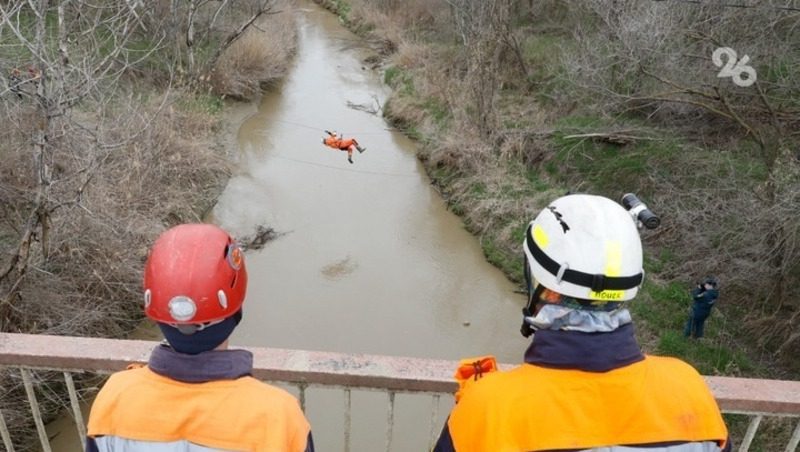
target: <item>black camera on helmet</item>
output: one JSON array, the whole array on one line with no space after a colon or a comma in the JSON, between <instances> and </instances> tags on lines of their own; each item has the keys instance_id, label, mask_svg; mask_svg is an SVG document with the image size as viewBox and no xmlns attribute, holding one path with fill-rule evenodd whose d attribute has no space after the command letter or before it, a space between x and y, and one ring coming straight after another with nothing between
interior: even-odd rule
<instances>
[{"instance_id":1,"label":"black camera on helmet","mask_svg":"<svg viewBox=\"0 0 800 452\"><path fill-rule=\"evenodd\" d=\"M656 215L633 193L627 193L621 198L621 203L629 212L638 223L649 229L656 229L660 224L660 218Z\"/></svg>"}]
</instances>

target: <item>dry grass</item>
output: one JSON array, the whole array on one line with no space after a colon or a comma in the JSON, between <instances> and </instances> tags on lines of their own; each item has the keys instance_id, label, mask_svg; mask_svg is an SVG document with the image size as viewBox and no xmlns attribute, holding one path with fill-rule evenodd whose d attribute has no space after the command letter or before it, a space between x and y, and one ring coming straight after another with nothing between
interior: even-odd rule
<instances>
[{"instance_id":1,"label":"dry grass","mask_svg":"<svg viewBox=\"0 0 800 452\"><path fill-rule=\"evenodd\" d=\"M448 8L447 3L437 0L375 1L363 0L354 0L350 2L350 7L345 21L357 31L370 30L369 34L372 38L388 41L387 49L396 50L401 43L409 38L413 39L416 32L425 32L438 29L447 30L447 27L441 27L447 22ZM373 33L372 29L378 31Z\"/></svg>"},{"instance_id":2,"label":"dry grass","mask_svg":"<svg viewBox=\"0 0 800 452\"><path fill-rule=\"evenodd\" d=\"M254 1L225 2L226 9L210 3L195 17L193 47L188 47L188 2L157 2L138 16L135 44L137 55L146 47L154 52L111 75L103 72L101 59L109 49L104 47L95 61L81 54L96 55L93 28L82 35L88 39L71 41L70 61L54 57L48 61L38 99L31 92L20 97L8 92L0 97L0 113L4 126L0 130L0 331L103 337L123 337L141 322L141 272L148 248L157 234L175 223L202 221L229 176L228 157L219 144L217 118L210 115L221 107L218 97L196 96L198 87L207 88L208 77L197 74L217 48L266 3ZM256 96L262 87L285 75L296 40L291 2L274 2L280 14L261 16L264 20L237 41L222 60L226 79L230 97ZM18 439L31 437L32 424L17 373L1 371L0 407L18 450L37 450ZM60 376L42 372L36 376L37 395L47 417L64 404ZM65 28L80 28L81 20L95 14L82 14L83 3L70 10ZM28 64L13 52L3 57L4 69ZM108 6L119 6L124 14L137 14L126 2L111 2ZM156 83L174 89L168 96L152 88ZM77 97L76 87L92 87ZM131 30L124 25L119 28L130 38ZM14 48L13 32L9 47Z\"/></svg>"},{"instance_id":3,"label":"dry grass","mask_svg":"<svg viewBox=\"0 0 800 452\"><path fill-rule=\"evenodd\" d=\"M297 33L294 12L290 3L286 1L276 8L281 13L268 15L259 23L257 28L252 28L226 50L210 74L210 84L215 94L240 100L249 100L258 96L262 90L268 88L287 73L292 58L296 51Z\"/></svg>"},{"instance_id":4,"label":"dry grass","mask_svg":"<svg viewBox=\"0 0 800 452\"><path fill-rule=\"evenodd\" d=\"M134 103L118 102L112 111L98 106L99 113L84 112L69 121L63 120L56 129L63 132L52 141L56 166L51 192L49 232L46 244L40 232L30 258L29 269L3 321L3 330L29 333L102 337L123 337L141 321L141 271L149 244L166 227L177 222L202 221L203 213L230 175L226 156L213 145L214 119L206 114L173 107L161 108L160 102ZM15 251L17 231L22 230L35 182L28 138L30 124L16 120L4 129L0 146L1 201L4 213L0 234L4 262ZM18 372L4 373L0 403L19 450L27 450L20 439L31 433L30 414L19 390ZM38 393L46 415L51 415L66 405L57 395L67 393L56 389L60 383L43 374L38 377ZM6 103L6 118L26 116ZM98 128L88 129L77 124L98 124ZM83 187L80 202L75 202L79 187ZM4 281L1 285L4 295L9 288ZM176 98L169 98L167 105L173 104Z\"/></svg>"}]
</instances>

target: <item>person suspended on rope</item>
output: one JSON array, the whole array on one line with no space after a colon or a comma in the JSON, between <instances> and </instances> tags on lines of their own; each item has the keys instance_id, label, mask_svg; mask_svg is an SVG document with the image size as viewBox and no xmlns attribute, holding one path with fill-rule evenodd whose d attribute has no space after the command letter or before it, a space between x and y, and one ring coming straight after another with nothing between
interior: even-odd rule
<instances>
[{"instance_id":1,"label":"person suspended on rope","mask_svg":"<svg viewBox=\"0 0 800 452\"><path fill-rule=\"evenodd\" d=\"M353 151L357 149L359 153L363 153L366 149L365 147L361 147L355 138L344 138L336 132L325 130L327 136L322 139L323 144L331 148L347 152L348 156L348 160L351 164L354 163L352 159Z\"/></svg>"}]
</instances>

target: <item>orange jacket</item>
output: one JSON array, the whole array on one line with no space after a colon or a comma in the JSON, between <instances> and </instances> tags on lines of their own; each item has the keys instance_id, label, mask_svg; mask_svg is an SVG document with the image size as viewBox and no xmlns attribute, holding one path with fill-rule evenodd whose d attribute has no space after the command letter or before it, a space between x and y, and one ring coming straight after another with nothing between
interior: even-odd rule
<instances>
[{"instance_id":1,"label":"orange jacket","mask_svg":"<svg viewBox=\"0 0 800 452\"><path fill-rule=\"evenodd\" d=\"M343 138L334 133L329 132L327 137L323 138L323 143L328 146L336 149L343 150L353 150L351 149L359 143L353 138Z\"/></svg>"},{"instance_id":2,"label":"orange jacket","mask_svg":"<svg viewBox=\"0 0 800 452\"><path fill-rule=\"evenodd\" d=\"M605 446L681 442L712 442L718 445L714 450L721 450L725 444L728 434L715 400L701 376L691 366L677 359L647 356L644 360L605 372L592 372L569 369L557 369L525 364L510 371L486 373L478 380L462 386L459 400L451 414L436 450L454 450L458 452L574 450Z\"/></svg>"},{"instance_id":3,"label":"orange jacket","mask_svg":"<svg viewBox=\"0 0 800 452\"><path fill-rule=\"evenodd\" d=\"M336 134L331 134L323 139L323 143L328 146L334 148L339 149L341 140L340 139Z\"/></svg>"},{"instance_id":4,"label":"orange jacket","mask_svg":"<svg viewBox=\"0 0 800 452\"><path fill-rule=\"evenodd\" d=\"M310 427L294 397L284 390L268 385L248 376L230 380L219 380L200 383L185 383L156 374L146 366L116 373L112 375L94 401L88 425L88 435L92 437L111 436L133 440L169 443L182 440L216 449L266 452L281 451L300 452L306 450Z\"/></svg>"}]
</instances>

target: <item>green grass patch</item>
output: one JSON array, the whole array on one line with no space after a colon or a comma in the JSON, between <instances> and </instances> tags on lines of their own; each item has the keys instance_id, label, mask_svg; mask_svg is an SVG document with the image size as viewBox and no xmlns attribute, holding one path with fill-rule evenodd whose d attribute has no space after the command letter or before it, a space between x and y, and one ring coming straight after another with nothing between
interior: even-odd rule
<instances>
[{"instance_id":1,"label":"green grass patch","mask_svg":"<svg viewBox=\"0 0 800 452\"><path fill-rule=\"evenodd\" d=\"M568 39L563 36L543 34L532 34L527 36L521 45L523 56L526 60L540 66L544 66L550 64L557 63L560 58L558 52L553 51L568 43Z\"/></svg>"},{"instance_id":2,"label":"green grass patch","mask_svg":"<svg viewBox=\"0 0 800 452\"><path fill-rule=\"evenodd\" d=\"M659 355L676 357L693 365L703 375L752 375L763 371L740 350L726 340L733 325L728 325L725 317L715 310L705 324L705 337L700 340L685 338L683 332L692 302L688 287L678 283L671 283L663 285L646 283L636 301L629 305L636 322L644 321L648 329L660 333L653 352Z\"/></svg>"},{"instance_id":3,"label":"green grass patch","mask_svg":"<svg viewBox=\"0 0 800 452\"><path fill-rule=\"evenodd\" d=\"M525 169L525 178L528 182L530 189L536 192L543 192L548 190L552 188L548 182L543 178L541 172L535 168Z\"/></svg>"},{"instance_id":4,"label":"green grass patch","mask_svg":"<svg viewBox=\"0 0 800 452\"><path fill-rule=\"evenodd\" d=\"M798 67L797 60L793 59L791 55L783 55L780 59L776 59L766 64L759 65L756 67L758 80L762 82L773 83L780 83L784 82L792 77L797 73Z\"/></svg>"},{"instance_id":5,"label":"green grass patch","mask_svg":"<svg viewBox=\"0 0 800 452\"><path fill-rule=\"evenodd\" d=\"M678 330L682 331L683 326L687 316L690 300L688 288L678 283L673 283L662 285L648 283L646 279L642 290L634 303L631 303L631 310L636 316L645 320L651 329L661 331Z\"/></svg>"},{"instance_id":6,"label":"green grass patch","mask_svg":"<svg viewBox=\"0 0 800 452\"><path fill-rule=\"evenodd\" d=\"M710 335L700 340L684 338L682 331L664 331L660 336L657 353L664 356L671 356L679 358L690 363L703 375L733 375L750 374L755 370L755 366L750 359L741 352L717 341Z\"/></svg>"},{"instance_id":7,"label":"green grass patch","mask_svg":"<svg viewBox=\"0 0 800 452\"><path fill-rule=\"evenodd\" d=\"M550 162L549 173L561 173L564 177L574 178L604 192L612 192L619 187L636 187L647 171L649 154L635 146L620 146L593 141L591 138L572 138L567 134L561 134L553 139L558 149L555 160ZM569 167L569 175L559 170L560 165ZM622 192L630 190L621 188Z\"/></svg>"},{"instance_id":8,"label":"green grass patch","mask_svg":"<svg viewBox=\"0 0 800 452\"><path fill-rule=\"evenodd\" d=\"M653 255L653 253L645 253L644 260L644 266L648 274L658 274L678 261L678 257L673 250L667 248L659 250L657 255Z\"/></svg>"},{"instance_id":9,"label":"green grass patch","mask_svg":"<svg viewBox=\"0 0 800 452\"><path fill-rule=\"evenodd\" d=\"M394 81L403 75L404 70L396 66L392 66L387 68L386 68L383 75L383 79L384 83L394 88Z\"/></svg>"},{"instance_id":10,"label":"green grass patch","mask_svg":"<svg viewBox=\"0 0 800 452\"><path fill-rule=\"evenodd\" d=\"M334 3L336 14L338 14L343 23L348 23L350 14L351 14L352 8L348 1L340 0L334 0L333 4Z\"/></svg>"},{"instance_id":11,"label":"green grass patch","mask_svg":"<svg viewBox=\"0 0 800 452\"><path fill-rule=\"evenodd\" d=\"M761 155L762 151L755 142L749 141L744 141L739 143L738 147L734 151L734 158L730 159L730 169L728 169L730 175L735 175L744 182L748 183L765 182L770 174ZM720 170L726 171L725 167Z\"/></svg>"},{"instance_id":12,"label":"green grass patch","mask_svg":"<svg viewBox=\"0 0 800 452\"><path fill-rule=\"evenodd\" d=\"M383 76L384 83L391 87L397 94L408 96L412 96L416 92L411 75L404 69L396 66L393 66L386 69Z\"/></svg>"},{"instance_id":13,"label":"green grass patch","mask_svg":"<svg viewBox=\"0 0 800 452\"><path fill-rule=\"evenodd\" d=\"M545 34L539 34L527 35L521 44L523 57L528 71L526 82L528 86L533 88L533 95L540 104L547 106L553 106L557 104L560 93L568 93L570 89L566 68L562 60L564 53L573 47L572 39L563 35Z\"/></svg>"},{"instance_id":14,"label":"green grass patch","mask_svg":"<svg viewBox=\"0 0 800 452\"><path fill-rule=\"evenodd\" d=\"M484 254L489 262L500 269L514 281L519 281L523 270L521 253L508 253L499 241L490 236L484 236L481 240L481 244Z\"/></svg>"},{"instance_id":15,"label":"green grass patch","mask_svg":"<svg viewBox=\"0 0 800 452\"><path fill-rule=\"evenodd\" d=\"M564 118L557 124L556 131L551 139L556 151L554 157L545 163L544 170L567 186L581 187L581 191L589 191L615 199L623 193L635 191L641 196L647 197L659 189L658 180L669 179L676 171L685 170L682 156L687 150L681 142L669 137L654 136L640 121L626 120L621 123L614 123L609 120L588 116L573 116ZM633 137L627 144L610 143L605 137L586 135L610 133Z\"/></svg>"},{"instance_id":16,"label":"green grass patch","mask_svg":"<svg viewBox=\"0 0 800 452\"><path fill-rule=\"evenodd\" d=\"M404 133L406 135L410 138L416 141L423 142L425 137L424 136L419 130L417 127L413 126L409 126L405 128Z\"/></svg>"},{"instance_id":17,"label":"green grass patch","mask_svg":"<svg viewBox=\"0 0 800 452\"><path fill-rule=\"evenodd\" d=\"M469 196L475 198L479 198L477 199L483 198L487 195L488 191L486 185L482 182L476 182L471 184L467 192Z\"/></svg>"},{"instance_id":18,"label":"green grass patch","mask_svg":"<svg viewBox=\"0 0 800 452\"><path fill-rule=\"evenodd\" d=\"M435 167L428 167L427 171L429 176L433 181L436 184L443 187L446 187L452 183L452 181L462 176L458 172L451 168L444 166L437 166Z\"/></svg>"},{"instance_id":19,"label":"green grass patch","mask_svg":"<svg viewBox=\"0 0 800 452\"><path fill-rule=\"evenodd\" d=\"M199 94L192 97L188 97L180 101L178 105L187 111L207 113L213 115L217 115L221 113L224 107L224 102L221 97L211 94Z\"/></svg>"},{"instance_id":20,"label":"green grass patch","mask_svg":"<svg viewBox=\"0 0 800 452\"><path fill-rule=\"evenodd\" d=\"M434 98L427 98L422 102L422 107L429 115L438 126L442 127L446 126L451 116L450 112L445 104Z\"/></svg>"}]
</instances>

